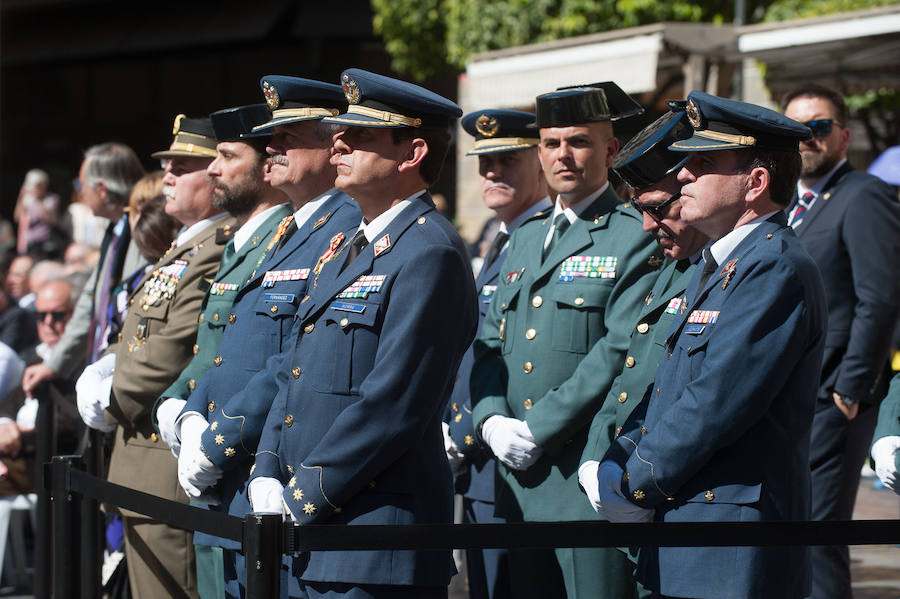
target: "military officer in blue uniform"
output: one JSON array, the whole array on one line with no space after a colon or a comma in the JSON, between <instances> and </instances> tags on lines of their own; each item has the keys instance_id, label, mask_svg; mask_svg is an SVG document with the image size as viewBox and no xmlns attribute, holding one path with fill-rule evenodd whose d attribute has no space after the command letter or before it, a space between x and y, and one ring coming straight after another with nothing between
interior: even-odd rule
<instances>
[{"instance_id":1,"label":"military officer in blue uniform","mask_svg":"<svg viewBox=\"0 0 900 599\"><path fill-rule=\"evenodd\" d=\"M540 134L539 156L550 187L559 193L553 211L525 221L513 234L494 296L475 348L475 362L471 377L473 417L479 437L498 459L500 476L495 497L497 514L510 520L543 521L594 520L600 518L585 500L578 485L577 472L593 415L602 407L614 378L621 372L625 352L642 303L655 282L662 258L651 237L642 231L640 214L629 204L622 204L608 183L608 170L619 149L610 121L641 110L639 106L613 83L562 90L537 97L537 124ZM613 548L564 548L543 552L510 548L510 566L514 597L603 596L620 599L633 594L632 567L625 554Z\"/></svg>"},{"instance_id":2,"label":"military officer in blue uniform","mask_svg":"<svg viewBox=\"0 0 900 599\"><path fill-rule=\"evenodd\" d=\"M541 166L537 155L538 133L532 126L535 118L533 113L510 110L489 109L472 112L464 116L461 122L463 129L475 138L474 147L466 154L478 158L482 197L486 206L495 211L500 222L500 229L486 256L476 281L480 327L496 289L510 234L523 222L538 213L551 207ZM464 521L470 523L504 523L504 519L494 516L494 489L495 467L491 454L475 441L469 393L469 378L473 361L473 349L471 345L463 358L452 393L445 442L456 475L456 491L464 497ZM468 549L466 553L466 570L470 597L499 599L511 596L506 549Z\"/></svg>"},{"instance_id":3,"label":"military officer in blue uniform","mask_svg":"<svg viewBox=\"0 0 900 599\"><path fill-rule=\"evenodd\" d=\"M799 141L810 136L807 127L768 109L695 91L688 96L687 113L694 130L692 137L672 144L669 149L693 153L681 172L681 218L714 240L688 285L687 308L673 322L653 384L600 465L598 477L603 512L613 521L655 520L663 522L805 520L810 514L809 444L811 424L825 338L826 314L823 286L817 268L788 226L782 210L790 200L800 170ZM661 547L640 549L637 576L643 585L664 596L703 598L804 598L810 591L810 555L807 547Z\"/></svg>"},{"instance_id":4,"label":"military officer in blue uniform","mask_svg":"<svg viewBox=\"0 0 900 599\"><path fill-rule=\"evenodd\" d=\"M438 176L450 139L450 126L462 113L454 103L421 87L357 69L347 69L340 77L349 106L346 113L324 121L345 125L334 137L332 162L337 168L336 186L357 201L364 217L354 237L322 256L322 263L297 312L302 331L283 366L291 374L282 380L257 449L256 466L249 490L253 510L285 512L301 525L406 524L452 522L452 479L442 440L442 418L460 360L474 336L477 319L473 277L464 245L450 223L437 212L426 189ZM294 559L294 573L309 597L445 597L454 569L450 551L314 551Z\"/></svg>"},{"instance_id":5,"label":"military officer in blue uniform","mask_svg":"<svg viewBox=\"0 0 900 599\"><path fill-rule=\"evenodd\" d=\"M271 163L268 181L290 199L294 212L283 219L256 259L244 285L237 291L232 307L218 316L225 329L207 374L198 380L179 416L182 451L199 451L207 460L196 474L204 480L193 485L219 502L210 508L242 517L249 509L246 487L263 423L277 389L277 379L293 376L291 367L282 367L281 352L291 348L297 335L295 315L311 281L317 276L317 259L333 245L349 238L361 220L357 205L344 194L334 189L335 168L329 162L333 127L320 123L324 116L337 114L346 103L340 86L307 79L275 75L262 77L260 84L272 112L271 119L256 126L254 130L273 135L266 150ZM197 532L194 539L197 544L224 548L224 576L226 596L241 597L245 583L245 567L239 543ZM184 429L199 421L200 434L186 439Z\"/></svg>"},{"instance_id":6,"label":"military officer in blue uniform","mask_svg":"<svg viewBox=\"0 0 900 599\"><path fill-rule=\"evenodd\" d=\"M213 204L236 218L236 227L224 227L217 232L216 243L225 246L219 269L211 281L202 283L207 289L200 311L196 341L193 346L193 358L178 378L160 397L161 405L156 412L161 429L168 430L163 440L173 442L172 450L179 460L179 481L190 498L196 501L200 499L197 463L206 458L190 451L179 454L180 445L170 432L189 395L205 372L212 367L234 298L256 265L281 220L291 212L285 195L263 181L268 162L265 150L268 133L253 133L253 127L269 120L269 112L264 103L216 111L210 118L217 140L217 156L206 169L213 182ZM195 543L198 585L201 597L224 595L222 550L213 551L209 546ZM205 427L205 421L200 419L189 424L184 434L198 436Z\"/></svg>"},{"instance_id":7,"label":"military officer in blue uniform","mask_svg":"<svg viewBox=\"0 0 900 599\"><path fill-rule=\"evenodd\" d=\"M600 506L597 473L600 460L651 383L663 353L663 344L672 323L682 311L686 288L708 237L684 223L681 217L680 185L675 176L687 160L687 154L667 150L671 143L690 136L692 130L681 102L639 133L621 150L613 164L613 170L635 191L631 204L643 215L643 229L654 237L667 258L653 288L640 303L640 312L632 331L623 369L613 383L602 408L594 418L579 468L579 481L596 511ZM637 596L647 597L651 592L637 585ZM637 551L632 549L629 554L636 562Z\"/></svg>"}]
</instances>

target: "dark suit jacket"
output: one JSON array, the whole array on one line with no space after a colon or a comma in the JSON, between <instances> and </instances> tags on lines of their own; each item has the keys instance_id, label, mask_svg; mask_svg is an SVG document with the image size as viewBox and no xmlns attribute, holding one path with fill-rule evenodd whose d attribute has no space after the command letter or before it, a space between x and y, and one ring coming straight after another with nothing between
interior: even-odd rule
<instances>
[{"instance_id":1,"label":"dark suit jacket","mask_svg":"<svg viewBox=\"0 0 900 599\"><path fill-rule=\"evenodd\" d=\"M900 304L900 279L897 268L900 263L900 205L891 187L878 178L854 169L846 162L830 179L795 231L803 246L818 266L825 286L828 315L828 326L818 398L830 400L831 392L836 391L867 403L877 403L883 398L889 378L888 354Z\"/></svg>"}]
</instances>

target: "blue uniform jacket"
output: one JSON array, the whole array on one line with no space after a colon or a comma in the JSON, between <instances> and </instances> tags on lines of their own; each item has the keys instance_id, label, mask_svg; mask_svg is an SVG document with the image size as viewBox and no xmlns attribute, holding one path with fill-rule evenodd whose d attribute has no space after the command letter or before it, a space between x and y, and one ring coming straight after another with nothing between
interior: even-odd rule
<instances>
[{"instance_id":1,"label":"blue uniform jacket","mask_svg":"<svg viewBox=\"0 0 900 599\"><path fill-rule=\"evenodd\" d=\"M815 265L779 212L750 233L695 296L702 269L698 268L688 286L688 310L673 323L654 384L606 455L625 467L622 490L635 504L656 510L655 519L668 522L721 521L808 520L810 505L809 445L811 424L825 337L826 311L822 282ZM805 547L642 548L639 557L637 578L649 588L666 595L724 599L745 598L802 597L809 593L809 553Z\"/></svg>"},{"instance_id":2,"label":"blue uniform jacket","mask_svg":"<svg viewBox=\"0 0 900 599\"><path fill-rule=\"evenodd\" d=\"M250 510L245 492L256 447L270 405L276 394L277 378L289 375L281 366L281 352L292 347L297 334L294 328L296 312L306 291L309 278L318 258L327 248L331 239L342 232L347 238L362 219L357 205L343 193L333 190L331 195L298 231L295 226L281 247L273 247L235 298L218 351L217 365L205 374L189 397L183 413L191 411L205 415L210 425L202 438L203 447L210 459L225 472L217 487L222 503L212 508L242 517ZM195 543L239 549L239 543L199 533L195 534Z\"/></svg>"},{"instance_id":3,"label":"blue uniform jacket","mask_svg":"<svg viewBox=\"0 0 900 599\"><path fill-rule=\"evenodd\" d=\"M474 337L476 322L474 280L463 244L450 223L436 212L428 195L413 200L341 273L345 249L326 265L298 314L303 330L284 367L297 374L281 384L260 441L254 476L275 477L285 484L283 500L301 524L407 524L452 522L453 486L442 438L441 420L462 355ZM397 585L446 585L454 571L450 551L400 551L314 551L294 560L295 575L304 580Z\"/></svg>"}]
</instances>

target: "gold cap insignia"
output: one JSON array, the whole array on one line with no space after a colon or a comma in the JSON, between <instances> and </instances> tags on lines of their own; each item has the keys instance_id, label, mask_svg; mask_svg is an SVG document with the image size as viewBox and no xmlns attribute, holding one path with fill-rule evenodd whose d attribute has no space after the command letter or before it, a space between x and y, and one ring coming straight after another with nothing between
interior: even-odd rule
<instances>
[{"instance_id":1,"label":"gold cap insignia","mask_svg":"<svg viewBox=\"0 0 900 599\"><path fill-rule=\"evenodd\" d=\"M696 105L693 100L690 100L687 105L686 109L686 113L691 124L695 129L699 129L701 126L701 117L698 109Z\"/></svg>"},{"instance_id":2,"label":"gold cap insignia","mask_svg":"<svg viewBox=\"0 0 900 599\"><path fill-rule=\"evenodd\" d=\"M182 121L187 116L184 114L179 114L175 117L172 135L177 135L180 130L180 125Z\"/></svg>"},{"instance_id":3,"label":"gold cap insignia","mask_svg":"<svg viewBox=\"0 0 900 599\"><path fill-rule=\"evenodd\" d=\"M494 118L484 114L476 119L476 130L485 137L492 137L497 134L499 127L498 121Z\"/></svg>"},{"instance_id":4,"label":"gold cap insignia","mask_svg":"<svg viewBox=\"0 0 900 599\"><path fill-rule=\"evenodd\" d=\"M349 104L356 104L359 102L360 94L358 87L355 81L351 80L346 74L343 77L343 88L345 97Z\"/></svg>"},{"instance_id":5,"label":"gold cap insignia","mask_svg":"<svg viewBox=\"0 0 900 599\"><path fill-rule=\"evenodd\" d=\"M263 85L263 92L266 99L266 103L270 110L274 110L278 107L280 102L280 98L275 88L270 84L264 80Z\"/></svg>"}]
</instances>

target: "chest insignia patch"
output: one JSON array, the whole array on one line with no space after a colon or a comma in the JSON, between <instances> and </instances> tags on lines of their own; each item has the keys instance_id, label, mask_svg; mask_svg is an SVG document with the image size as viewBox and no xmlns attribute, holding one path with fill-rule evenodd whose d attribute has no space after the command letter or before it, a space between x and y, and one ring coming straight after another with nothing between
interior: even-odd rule
<instances>
[{"instance_id":1,"label":"chest insignia patch","mask_svg":"<svg viewBox=\"0 0 900 599\"><path fill-rule=\"evenodd\" d=\"M310 268L303 268L301 269L294 269L278 271L269 271L265 273L262 284L263 287L268 288L273 287L277 281L288 281L305 280L309 277Z\"/></svg>"},{"instance_id":2,"label":"chest insignia patch","mask_svg":"<svg viewBox=\"0 0 900 599\"><path fill-rule=\"evenodd\" d=\"M496 290L498 285L484 285L482 288L481 294L483 301L488 302Z\"/></svg>"},{"instance_id":3,"label":"chest insignia patch","mask_svg":"<svg viewBox=\"0 0 900 599\"><path fill-rule=\"evenodd\" d=\"M158 305L163 299L168 300L172 298L175 292L177 284L187 267L188 263L183 260L176 260L171 263L164 266L154 271L151 275L144 287L145 292L142 305L149 306Z\"/></svg>"},{"instance_id":4,"label":"chest insignia patch","mask_svg":"<svg viewBox=\"0 0 900 599\"><path fill-rule=\"evenodd\" d=\"M666 308L665 311L666 314L678 314L683 302L683 298L680 297L676 298L672 298Z\"/></svg>"},{"instance_id":5,"label":"chest insignia patch","mask_svg":"<svg viewBox=\"0 0 900 599\"><path fill-rule=\"evenodd\" d=\"M374 293L379 292L387 275L362 275L348 287L337 295L336 297L341 299L356 298L366 299L369 293Z\"/></svg>"},{"instance_id":6,"label":"chest insignia patch","mask_svg":"<svg viewBox=\"0 0 900 599\"><path fill-rule=\"evenodd\" d=\"M508 285L513 283L517 281L521 278L524 273L525 268L524 267L517 271L509 272L506 276L506 284Z\"/></svg>"},{"instance_id":7,"label":"chest insignia patch","mask_svg":"<svg viewBox=\"0 0 900 599\"><path fill-rule=\"evenodd\" d=\"M571 256L562 263L559 277L559 281L564 282L569 282L579 278L591 278L610 279L615 278L616 274L617 256Z\"/></svg>"},{"instance_id":8,"label":"chest insignia patch","mask_svg":"<svg viewBox=\"0 0 900 599\"><path fill-rule=\"evenodd\" d=\"M700 310L694 310L690 315L688 319L688 323L693 323L712 324L716 323L720 311Z\"/></svg>"},{"instance_id":9,"label":"chest insignia patch","mask_svg":"<svg viewBox=\"0 0 900 599\"><path fill-rule=\"evenodd\" d=\"M239 285L235 283L214 282L211 286L209 291L211 295L223 295L229 291L236 291L239 289Z\"/></svg>"}]
</instances>

